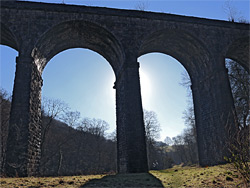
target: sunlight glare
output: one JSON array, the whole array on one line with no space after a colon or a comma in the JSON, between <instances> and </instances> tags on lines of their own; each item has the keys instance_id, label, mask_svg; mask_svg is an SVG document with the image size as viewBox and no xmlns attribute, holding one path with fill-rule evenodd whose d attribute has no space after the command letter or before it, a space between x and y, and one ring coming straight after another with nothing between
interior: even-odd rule
<instances>
[{"instance_id":1,"label":"sunlight glare","mask_svg":"<svg viewBox=\"0 0 250 188\"><path fill-rule=\"evenodd\" d=\"M140 68L140 77L141 89L141 93L143 100L143 101L148 102L150 101L151 93L151 84L150 79L148 75L144 70L143 72Z\"/></svg>"}]
</instances>

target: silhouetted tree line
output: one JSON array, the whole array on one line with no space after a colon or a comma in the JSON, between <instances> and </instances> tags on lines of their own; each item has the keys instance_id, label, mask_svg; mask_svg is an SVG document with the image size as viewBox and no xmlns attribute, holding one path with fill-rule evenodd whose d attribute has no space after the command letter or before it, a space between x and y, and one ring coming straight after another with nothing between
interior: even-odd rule
<instances>
[{"instance_id":1,"label":"silhouetted tree line","mask_svg":"<svg viewBox=\"0 0 250 188\"><path fill-rule=\"evenodd\" d=\"M236 112L235 115L235 121L236 129L235 134L230 134L234 136L231 137L229 142L227 143L230 151L234 156L239 162L239 158L244 163L242 168L250 169L248 163L246 163L250 161L249 155L250 149L249 145L250 141L249 139L250 109L250 90L249 86L250 84L250 80L249 73L238 63L232 60L226 59L225 65L228 70L228 74ZM190 79L187 73L183 73L182 85L187 88L188 92L189 100L189 105L185 111L183 117L185 121L186 129L184 129L183 133L177 136L172 138L166 137L165 142L168 146L167 148L169 157L173 160L174 164L179 164L183 163L185 165L198 164L198 158L197 141L195 121L194 111L193 106L191 88L190 90L191 83ZM230 159L231 162L236 159ZM249 180L249 174L248 177Z\"/></svg>"},{"instance_id":2,"label":"silhouetted tree line","mask_svg":"<svg viewBox=\"0 0 250 188\"><path fill-rule=\"evenodd\" d=\"M180 84L187 88L188 98L188 106L186 110L184 111L183 116L186 128L184 129L182 133L172 138L168 137L166 137L164 141L167 145L166 149L169 156L172 160L175 165L183 164L184 165L191 165L198 164L198 156L197 139L196 132L195 117L194 112L192 95L190 87L191 85L191 81L186 71L182 75L182 81Z\"/></svg>"},{"instance_id":3,"label":"silhouetted tree line","mask_svg":"<svg viewBox=\"0 0 250 188\"><path fill-rule=\"evenodd\" d=\"M167 154L171 159L173 163L173 165L180 165L178 164L189 165L198 164L198 154L196 138L196 134L195 129L192 129L192 127L188 127L181 133L183 134L177 135L178 136L172 138L166 137L165 142L168 145L164 148L166 148Z\"/></svg>"},{"instance_id":4,"label":"silhouetted tree line","mask_svg":"<svg viewBox=\"0 0 250 188\"><path fill-rule=\"evenodd\" d=\"M228 70L229 79L235 106L236 112L236 117L238 122L238 126L244 129L249 127L250 119L250 87L249 89L250 83L250 76L249 74L241 65L234 61L230 59L226 60L226 66Z\"/></svg>"},{"instance_id":5,"label":"silhouetted tree line","mask_svg":"<svg viewBox=\"0 0 250 188\"><path fill-rule=\"evenodd\" d=\"M49 100L49 104L43 109L42 124L42 134L43 140L41 144L42 148L42 152L40 166L40 176L74 175L79 174L91 174L113 172L116 170L116 140L112 137L106 134L109 125L103 120L84 118L81 122L77 116L78 112L72 112L66 111L66 107L65 104L57 100ZM6 143L8 134L9 116L10 112L11 100L7 92L1 89L0 93L1 115L1 128L0 132L1 136L0 149L0 160L1 174L4 174L3 169L5 158ZM63 119L67 124L59 120L57 119Z\"/></svg>"},{"instance_id":6,"label":"silhouetted tree line","mask_svg":"<svg viewBox=\"0 0 250 188\"><path fill-rule=\"evenodd\" d=\"M47 102L46 108L50 109L50 111L47 110L47 116L43 116L43 134L46 127L51 123L49 130L46 134L44 143L40 168L41 175L62 175L85 174L111 173L116 171L116 133L107 134L106 132L110 126L105 121L98 119L93 119L85 118L81 120L79 112L73 112L69 111L65 112L66 107L62 108L62 103L56 100ZM149 169L164 169L172 166L172 162L164 148L159 146L158 142L155 141L160 130L159 124L155 112L144 110L144 116L146 127L146 136L148 149ZM51 118L58 107L60 107L62 114L58 113L57 118L61 119L64 123L55 119L51 120Z\"/></svg>"},{"instance_id":7,"label":"silhouetted tree line","mask_svg":"<svg viewBox=\"0 0 250 188\"><path fill-rule=\"evenodd\" d=\"M114 172L116 169L116 142L114 138L108 138L106 132L109 127L108 123L99 119L93 119L87 118L81 119L80 112L76 111L70 111L69 107L63 102L59 100L54 100L44 98L42 104L42 144L41 142L42 154L40 168L40 174L48 176L58 175L92 174Z\"/></svg>"},{"instance_id":8,"label":"silhouetted tree line","mask_svg":"<svg viewBox=\"0 0 250 188\"><path fill-rule=\"evenodd\" d=\"M5 154L7 138L7 135L9 123L10 107L11 105L10 100L11 102L10 97L7 92L2 89L0 89L0 174L3 174L3 167L5 159Z\"/></svg>"},{"instance_id":9,"label":"silhouetted tree line","mask_svg":"<svg viewBox=\"0 0 250 188\"><path fill-rule=\"evenodd\" d=\"M108 134L107 131L109 127L108 123L103 120L86 118L81 119L80 113L76 111L70 111L69 107L63 102L59 100L43 99L42 104L42 138L41 147L40 176L47 176L72 175L108 173L116 172L116 134L115 132ZM165 150L164 143L159 144L156 140L159 136L160 128L155 112L145 110L146 137L148 152L149 165L150 169L164 169L172 166L172 161ZM0 93L1 105L1 160L1 174L4 174L3 169L8 131L8 126L11 102L9 95L2 89Z\"/></svg>"},{"instance_id":10,"label":"silhouetted tree line","mask_svg":"<svg viewBox=\"0 0 250 188\"><path fill-rule=\"evenodd\" d=\"M41 161L40 168L40 174L48 176L62 175L91 174L114 172L116 168L116 145L115 141L106 138L102 135L95 134L91 132L84 129L71 127L66 124L61 122L57 120L53 120L53 122L47 134L44 144ZM94 119L89 119L90 123L97 120ZM44 117L45 121L48 120L47 117ZM99 129L96 126L95 129Z\"/></svg>"},{"instance_id":11,"label":"silhouetted tree line","mask_svg":"<svg viewBox=\"0 0 250 188\"><path fill-rule=\"evenodd\" d=\"M232 157L226 158L227 161L232 163L236 170L238 171L242 178L246 187L250 186L249 185L250 179L250 164L249 166L250 158L250 126L249 128L250 122L250 77L249 73L244 68L234 61L230 60L226 60L226 65L228 69L229 78L233 96L234 100L235 109L236 111L234 116L235 122L235 128L228 127L228 131L230 136L229 142L227 143L229 151Z\"/></svg>"}]
</instances>

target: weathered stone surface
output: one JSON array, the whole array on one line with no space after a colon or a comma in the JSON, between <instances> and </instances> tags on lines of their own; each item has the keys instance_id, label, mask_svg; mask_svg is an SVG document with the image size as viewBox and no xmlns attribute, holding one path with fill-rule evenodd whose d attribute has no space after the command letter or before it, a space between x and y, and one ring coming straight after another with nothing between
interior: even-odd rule
<instances>
[{"instance_id":1,"label":"weathered stone surface","mask_svg":"<svg viewBox=\"0 0 250 188\"><path fill-rule=\"evenodd\" d=\"M1 4L1 43L19 51L13 95L7 153L6 173L11 176L20 175L18 176L36 175L39 164L40 150L41 108L40 104L42 81L41 75L44 68L50 59L61 51L71 48L81 47L90 49L102 55L111 65L116 76L116 98L118 149L118 171L122 173L133 172L144 172L148 170L146 153L145 136L137 58L141 55L152 52L160 52L176 58L187 70L191 78L195 109L200 164L204 166L224 163L223 157L229 155L224 147L228 138L225 128L225 124L232 125L233 121L232 113L234 109L232 96L224 63L225 58L231 58L237 61L249 71L249 39L250 35L249 24L237 23L159 13L71 5L4 1Z\"/></svg>"},{"instance_id":2,"label":"weathered stone surface","mask_svg":"<svg viewBox=\"0 0 250 188\"><path fill-rule=\"evenodd\" d=\"M10 176L32 176L37 175L37 171L39 164L40 155L41 129L41 94L42 80L40 72L38 72L37 67L33 62L33 58L20 56L17 58L16 71L13 95L11 110L10 121L9 133L7 142L6 159L6 174Z\"/></svg>"},{"instance_id":3,"label":"weathered stone surface","mask_svg":"<svg viewBox=\"0 0 250 188\"><path fill-rule=\"evenodd\" d=\"M142 105L141 98L140 88L139 73L139 64L130 62L123 69L121 73L118 77L116 83L116 88L117 120L117 139L118 171L121 173L127 173L146 172L148 171L147 162L147 158L145 134ZM136 63L136 58L134 60Z\"/></svg>"}]
</instances>

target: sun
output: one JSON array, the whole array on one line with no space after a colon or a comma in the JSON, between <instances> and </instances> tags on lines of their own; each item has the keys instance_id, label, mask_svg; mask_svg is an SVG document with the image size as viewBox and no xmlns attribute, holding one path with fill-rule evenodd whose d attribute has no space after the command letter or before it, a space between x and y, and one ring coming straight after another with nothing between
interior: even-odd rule
<instances>
[{"instance_id":1,"label":"sun","mask_svg":"<svg viewBox=\"0 0 250 188\"><path fill-rule=\"evenodd\" d=\"M143 101L147 102L148 101L150 100L151 94L151 84L150 79L148 75L145 71L140 70L140 79L141 89L141 93Z\"/></svg>"}]
</instances>

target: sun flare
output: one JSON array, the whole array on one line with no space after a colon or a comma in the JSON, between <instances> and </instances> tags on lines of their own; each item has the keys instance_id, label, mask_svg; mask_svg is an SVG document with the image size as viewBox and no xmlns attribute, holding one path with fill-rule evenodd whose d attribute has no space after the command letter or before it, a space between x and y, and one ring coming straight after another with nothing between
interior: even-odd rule
<instances>
[{"instance_id":1,"label":"sun flare","mask_svg":"<svg viewBox=\"0 0 250 188\"><path fill-rule=\"evenodd\" d=\"M141 93L143 100L149 101L148 100L150 99L151 93L151 84L150 79L146 72L142 71L140 71L140 77L141 89Z\"/></svg>"}]
</instances>

